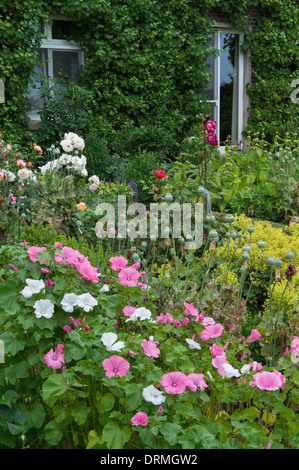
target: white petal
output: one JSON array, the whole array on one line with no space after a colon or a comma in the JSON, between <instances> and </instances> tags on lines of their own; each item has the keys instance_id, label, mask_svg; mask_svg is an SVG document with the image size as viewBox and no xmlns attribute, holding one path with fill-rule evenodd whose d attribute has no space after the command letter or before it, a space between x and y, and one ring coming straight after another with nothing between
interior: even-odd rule
<instances>
[{"instance_id":1,"label":"white petal","mask_svg":"<svg viewBox=\"0 0 299 470\"><path fill-rule=\"evenodd\" d=\"M107 332L109 333L104 333L101 338L101 340L106 347L109 348L111 347L113 343L117 340L117 336L116 334L112 332Z\"/></svg>"}]
</instances>

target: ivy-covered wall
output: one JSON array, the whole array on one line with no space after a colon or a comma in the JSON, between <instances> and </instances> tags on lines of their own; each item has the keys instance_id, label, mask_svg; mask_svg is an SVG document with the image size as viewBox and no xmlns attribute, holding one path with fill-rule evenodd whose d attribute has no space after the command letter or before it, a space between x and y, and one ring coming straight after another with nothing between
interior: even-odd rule
<instances>
[{"instance_id":1,"label":"ivy-covered wall","mask_svg":"<svg viewBox=\"0 0 299 470\"><path fill-rule=\"evenodd\" d=\"M88 125L84 124L86 132L94 132L106 136L131 125L150 129L156 137L167 132L179 140L193 126L199 123L204 110L202 92L209 80L205 66L208 52L204 47L210 36L213 23L213 11L217 10L226 14L235 29L246 32L244 50L251 50L253 80L248 89L251 99L251 108L248 129L263 131L270 140L277 131L283 131L286 125L298 126L298 104L292 102L290 98L292 91L291 83L298 73L298 4L296 0L167 0L16 0L8 0L0 2L0 78L5 82L5 103L0 105L0 130L20 141L29 133L26 115L28 104L26 97L28 80L38 59L36 51L43 36L36 27L53 13L64 14L73 20L75 27L70 38L81 44L86 56L86 66L79 82L88 118ZM260 13L253 31L248 28L246 15L249 7L258 7Z\"/></svg>"}]
</instances>

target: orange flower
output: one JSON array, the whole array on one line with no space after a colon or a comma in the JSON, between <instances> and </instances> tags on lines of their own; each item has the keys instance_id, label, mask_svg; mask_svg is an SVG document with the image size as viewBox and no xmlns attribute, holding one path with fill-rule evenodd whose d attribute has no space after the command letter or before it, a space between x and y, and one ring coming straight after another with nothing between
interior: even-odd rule
<instances>
[{"instance_id":1,"label":"orange flower","mask_svg":"<svg viewBox=\"0 0 299 470\"><path fill-rule=\"evenodd\" d=\"M32 166L32 163L30 162L29 161L28 166Z\"/></svg>"},{"instance_id":2,"label":"orange flower","mask_svg":"<svg viewBox=\"0 0 299 470\"><path fill-rule=\"evenodd\" d=\"M77 205L78 210L83 211L81 210L85 210L87 209L87 205L86 207L85 203L82 202Z\"/></svg>"}]
</instances>

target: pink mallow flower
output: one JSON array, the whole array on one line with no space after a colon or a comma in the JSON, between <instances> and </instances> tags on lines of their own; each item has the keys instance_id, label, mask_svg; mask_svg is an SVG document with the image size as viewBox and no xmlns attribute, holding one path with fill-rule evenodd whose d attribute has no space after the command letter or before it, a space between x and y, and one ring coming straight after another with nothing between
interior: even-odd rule
<instances>
[{"instance_id":1,"label":"pink mallow flower","mask_svg":"<svg viewBox=\"0 0 299 470\"><path fill-rule=\"evenodd\" d=\"M200 336L202 340L206 341L212 338L216 338L222 335L222 334L224 327L220 324L215 323L217 324L207 326L201 331Z\"/></svg>"},{"instance_id":2,"label":"pink mallow flower","mask_svg":"<svg viewBox=\"0 0 299 470\"><path fill-rule=\"evenodd\" d=\"M219 355L212 359L212 364L217 370L220 375L225 376L226 373L223 367L222 366L223 364L228 362L226 356L224 355Z\"/></svg>"},{"instance_id":3,"label":"pink mallow flower","mask_svg":"<svg viewBox=\"0 0 299 470\"><path fill-rule=\"evenodd\" d=\"M212 356L214 359L217 356L224 355L225 357L224 349L220 346L215 345L217 344L213 344L210 348Z\"/></svg>"},{"instance_id":4,"label":"pink mallow flower","mask_svg":"<svg viewBox=\"0 0 299 470\"><path fill-rule=\"evenodd\" d=\"M120 271L118 276L120 284L126 286L137 286L139 277L140 277L140 273L132 266L131 267L123 269Z\"/></svg>"},{"instance_id":5,"label":"pink mallow flower","mask_svg":"<svg viewBox=\"0 0 299 470\"><path fill-rule=\"evenodd\" d=\"M280 388L284 388L285 377L280 373L274 369L273 372L262 371L252 376L253 380L249 382L250 386L253 387L257 386L260 390L274 391L279 389Z\"/></svg>"},{"instance_id":6,"label":"pink mallow flower","mask_svg":"<svg viewBox=\"0 0 299 470\"><path fill-rule=\"evenodd\" d=\"M145 354L149 357L159 358L160 350L161 349L157 348L157 342L147 341L149 340L143 340L141 344Z\"/></svg>"},{"instance_id":7,"label":"pink mallow flower","mask_svg":"<svg viewBox=\"0 0 299 470\"><path fill-rule=\"evenodd\" d=\"M62 344L58 344L56 351L54 352L52 348L50 350L47 354L45 354L43 358L47 366L52 368L53 369L58 369L62 367L62 364L65 364L65 360L64 355L62 352L64 347Z\"/></svg>"},{"instance_id":8,"label":"pink mallow flower","mask_svg":"<svg viewBox=\"0 0 299 470\"><path fill-rule=\"evenodd\" d=\"M194 307L193 303L190 304L186 302L184 302L185 310L185 314L187 315L191 315L197 317L198 317L198 309Z\"/></svg>"},{"instance_id":9,"label":"pink mallow flower","mask_svg":"<svg viewBox=\"0 0 299 470\"><path fill-rule=\"evenodd\" d=\"M94 283L98 283L99 282L98 273L98 268L93 267L90 262L86 259L81 263L79 263L75 266L78 273L82 274L82 278L89 280Z\"/></svg>"},{"instance_id":10,"label":"pink mallow flower","mask_svg":"<svg viewBox=\"0 0 299 470\"><path fill-rule=\"evenodd\" d=\"M42 247L32 246L27 251L27 252L29 255L31 261L34 262L38 262L39 260L40 259L36 256L39 252L46 251L47 251L47 249L46 247ZM46 263L50 260L45 260L45 264L48 264Z\"/></svg>"},{"instance_id":11,"label":"pink mallow flower","mask_svg":"<svg viewBox=\"0 0 299 470\"><path fill-rule=\"evenodd\" d=\"M159 323L165 324L168 323L172 323L174 322L174 318L168 313L164 314L162 312L160 315L156 317L156 322Z\"/></svg>"},{"instance_id":12,"label":"pink mallow flower","mask_svg":"<svg viewBox=\"0 0 299 470\"><path fill-rule=\"evenodd\" d=\"M247 340L247 342L251 343L257 340L261 337L261 334L257 331L259 330L253 329L252 329L251 333Z\"/></svg>"},{"instance_id":13,"label":"pink mallow flower","mask_svg":"<svg viewBox=\"0 0 299 470\"><path fill-rule=\"evenodd\" d=\"M113 355L108 358L104 360L102 364L104 369L105 371L106 369L106 376L110 377L117 376L121 377L126 375L130 367L130 363L120 356L116 355Z\"/></svg>"},{"instance_id":14,"label":"pink mallow flower","mask_svg":"<svg viewBox=\"0 0 299 470\"><path fill-rule=\"evenodd\" d=\"M122 256L117 256L115 257L111 257L109 260L111 264L111 269L115 271L119 271L125 268L126 268L127 264L128 264L128 260Z\"/></svg>"},{"instance_id":15,"label":"pink mallow flower","mask_svg":"<svg viewBox=\"0 0 299 470\"><path fill-rule=\"evenodd\" d=\"M176 372L171 372L164 374L162 378L160 383L162 387L164 387L165 392L172 395L176 394L180 394L184 392L185 392L187 385L187 379L186 375L178 371Z\"/></svg>"},{"instance_id":16,"label":"pink mallow flower","mask_svg":"<svg viewBox=\"0 0 299 470\"><path fill-rule=\"evenodd\" d=\"M210 317L204 317L202 321L203 326L214 325L216 323L214 319Z\"/></svg>"},{"instance_id":17,"label":"pink mallow flower","mask_svg":"<svg viewBox=\"0 0 299 470\"><path fill-rule=\"evenodd\" d=\"M126 305L123 309L123 312L125 316L129 317L133 314L136 309L137 311L137 307L127 306Z\"/></svg>"},{"instance_id":18,"label":"pink mallow flower","mask_svg":"<svg viewBox=\"0 0 299 470\"><path fill-rule=\"evenodd\" d=\"M131 419L132 425L135 426L139 425L144 426L146 426L148 422L148 417L146 413L141 412L137 412Z\"/></svg>"},{"instance_id":19,"label":"pink mallow flower","mask_svg":"<svg viewBox=\"0 0 299 470\"><path fill-rule=\"evenodd\" d=\"M187 376L187 386L190 390L194 392L196 391L199 386L200 390L204 390L204 388L208 387L204 379L204 374L203 374L192 373Z\"/></svg>"},{"instance_id":20,"label":"pink mallow flower","mask_svg":"<svg viewBox=\"0 0 299 470\"><path fill-rule=\"evenodd\" d=\"M296 357L299 357L299 338L298 336L294 336L291 345L290 353L294 352Z\"/></svg>"}]
</instances>

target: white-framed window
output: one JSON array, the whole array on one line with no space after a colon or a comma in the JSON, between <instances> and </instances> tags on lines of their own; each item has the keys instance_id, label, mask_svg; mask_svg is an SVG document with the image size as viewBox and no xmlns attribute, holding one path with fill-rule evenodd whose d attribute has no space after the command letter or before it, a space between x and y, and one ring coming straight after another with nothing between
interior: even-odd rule
<instances>
[{"instance_id":1,"label":"white-framed window","mask_svg":"<svg viewBox=\"0 0 299 470\"><path fill-rule=\"evenodd\" d=\"M79 68L84 65L84 54L79 45L72 41L66 40L72 24L68 19L53 18L51 24L48 23L43 26L46 37L44 38L38 51L40 59L39 65L35 67L29 86L28 97L30 102L31 108L28 115L32 121L40 121L39 113L43 105L43 99L40 93L41 80L40 76L57 79L62 76L66 76L75 83Z\"/></svg>"},{"instance_id":2,"label":"white-framed window","mask_svg":"<svg viewBox=\"0 0 299 470\"><path fill-rule=\"evenodd\" d=\"M244 70L244 57L241 51L241 45L244 39L243 33L238 33L228 28L214 28L212 38L206 47L214 47L218 52L217 56L210 55L207 62L212 75L209 84L204 93L207 100L211 105L211 119L215 121L217 125L216 132L220 150L224 150L224 142L229 139L232 145L238 144L242 139L243 122Z\"/></svg>"}]
</instances>

